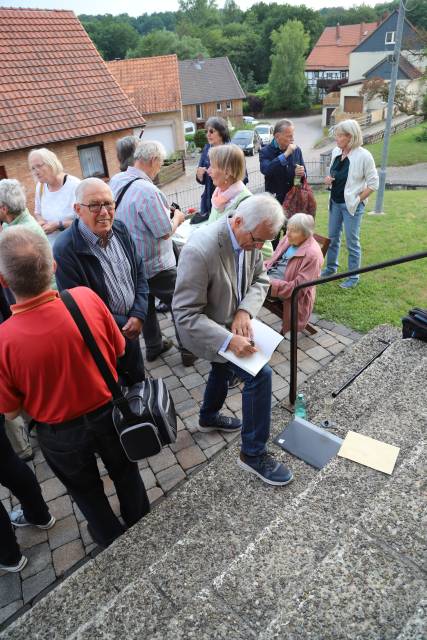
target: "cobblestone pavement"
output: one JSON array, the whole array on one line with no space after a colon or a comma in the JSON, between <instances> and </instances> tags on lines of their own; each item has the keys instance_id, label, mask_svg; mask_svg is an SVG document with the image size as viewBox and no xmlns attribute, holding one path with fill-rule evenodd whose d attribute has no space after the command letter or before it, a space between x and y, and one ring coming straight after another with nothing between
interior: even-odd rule
<instances>
[{"instance_id":1,"label":"cobblestone pavement","mask_svg":"<svg viewBox=\"0 0 427 640\"><path fill-rule=\"evenodd\" d=\"M0 573L0 624L29 607L58 581L81 565L87 557L98 552L87 531L87 523L62 484L55 476L44 460L35 437L32 437L36 457L29 465L35 472L50 510L57 520L56 526L46 532L33 527L17 529L17 537L21 550L30 560L20 574ZM210 366L208 362L198 359L193 367L183 367L178 350L174 347L153 363L146 363L146 368L153 377L163 377L171 392L178 416L178 437L176 443L163 449L160 454L140 462L139 466L152 506L205 464L239 434L223 434L218 432L202 433L197 430L198 414ZM360 335L343 326L313 317L312 321L317 324L318 332L310 337L303 335L298 342L298 378L299 382L325 365L348 345L359 339ZM290 364L289 360L290 342L285 338L271 358L270 364L273 369L273 403L287 399L289 391ZM239 389L231 389L226 400L225 413L241 417L241 394ZM119 505L113 484L100 461L99 465L106 491L115 513L119 515ZM175 338L170 315L162 315L160 323L164 336ZM18 503L5 488L0 486L0 498L8 511ZM263 308L259 317L278 331L282 322Z\"/></svg>"}]
</instances>

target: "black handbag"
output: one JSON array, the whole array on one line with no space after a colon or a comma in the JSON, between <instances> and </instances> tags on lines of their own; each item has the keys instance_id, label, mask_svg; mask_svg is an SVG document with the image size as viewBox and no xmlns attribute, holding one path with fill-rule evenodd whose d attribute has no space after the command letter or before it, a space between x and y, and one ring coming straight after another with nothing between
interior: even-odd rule
<instances>
[{"instance_id":1,"label":"black handbag","mask_svg":"<svg viewBox=\"0 0 427 640\"><path fill-rule=\"evenodd\" d=\"M402 318L402 338L414 338L427 341L427 309L424 309L416 307L409 311L409 315Z\"/></svg>"},{"instance_id":2,"label":"black handbag","mask_svg":"<svg viewBox=\"0 0 427 640\"><path fill-rule=\"evenodd\" d=\"M67 289L60 293L61 298L74 320L93 358L113 397L113 422L126 455L132 461L136 461L158 454L163 446L175 442L177 433L177 420L173 401L163 379L147 379L130 387L125 396L120 386L115 380L108 365L99 348L91 331L74 298Z\"/></svg>"}]
</instances>

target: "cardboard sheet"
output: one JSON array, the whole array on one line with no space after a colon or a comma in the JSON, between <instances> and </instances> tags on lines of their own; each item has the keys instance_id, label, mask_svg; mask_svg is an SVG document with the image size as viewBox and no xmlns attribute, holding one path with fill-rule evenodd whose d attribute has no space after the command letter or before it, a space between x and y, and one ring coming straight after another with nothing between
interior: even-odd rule
<instances>
[{"instance_id":1,"label":"cardboard sheet","mask_svg":"<svg viewBox=\"0 0 427 640\"><path fill-rule=\"evenodd\" d=\"M343 457L387 474L392 474L400 449L397 447L349 430L337 455Z\"/></svg>"}]
</instances>

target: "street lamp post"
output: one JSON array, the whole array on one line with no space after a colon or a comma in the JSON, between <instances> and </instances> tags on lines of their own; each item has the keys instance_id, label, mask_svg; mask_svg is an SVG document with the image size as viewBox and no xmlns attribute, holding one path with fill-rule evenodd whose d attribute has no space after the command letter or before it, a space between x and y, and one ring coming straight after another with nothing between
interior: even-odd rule
<instances>
[{"instance_id":1,"label":"street lamp post","mask_svg":"<svg viewBox=\"0 0 427 640\"><path fill-rule=\"evenodd\" d=\"M387 107L387 114L382 155L381 169L379 171L379 186L376 200L375 209L372 214L380 215L384 213L383 208L384 193L385 189L386 173L390 135L393 115L394 100L399 64L405 13L406 8L403 0L400 0L395 39L395 46L393 54L393 58Z\"/></svg>"}]
</instances>

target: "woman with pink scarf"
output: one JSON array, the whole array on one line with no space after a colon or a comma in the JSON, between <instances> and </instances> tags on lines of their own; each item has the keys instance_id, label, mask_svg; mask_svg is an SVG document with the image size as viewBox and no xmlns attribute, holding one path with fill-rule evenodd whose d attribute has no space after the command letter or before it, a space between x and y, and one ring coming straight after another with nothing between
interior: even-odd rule
<instances>
[{"instance_id":1,"label":"woman with pink scarf","mask_svg":"<svg viewBox=\"0 0 427 640\"><path fill-rule=\"evenodd\" d=\"M241 149L237 146L233 144L228 144L212 147L209 152L209 157L210 165L208 172L212 180L215 187L212 197L212 206L210 215L208 220L208 224L218 220L223 214L227 215L236 209L240 202L253 195L243 182L245 174L245 164L244 155ZM264 258L267 259L272 257L273 249L270 241L265 242L262 250Z\"/></svg>"}]
</instances>

